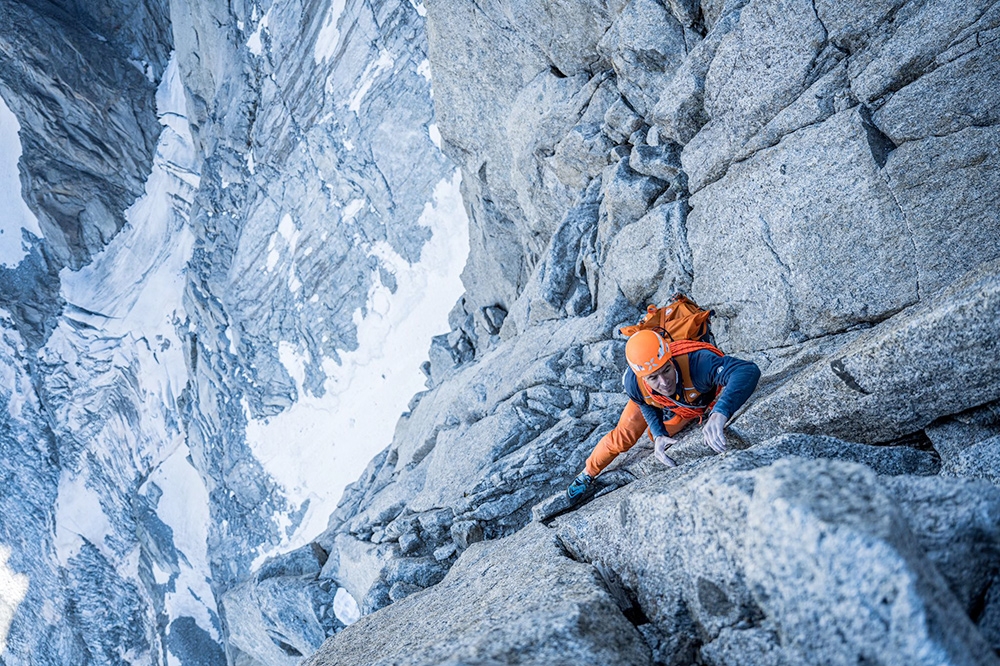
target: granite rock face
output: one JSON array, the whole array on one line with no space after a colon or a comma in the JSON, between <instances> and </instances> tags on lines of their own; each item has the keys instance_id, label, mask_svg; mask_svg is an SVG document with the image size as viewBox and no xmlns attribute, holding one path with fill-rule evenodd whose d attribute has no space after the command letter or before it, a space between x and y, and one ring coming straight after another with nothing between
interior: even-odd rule
<instances>
[{"instance_id":1,"label":"granite rock face","mask_svg":"<svg viewBox=\"0 0 1000 666\"><path fill-rule=\"evenodd\" d=\"M613 596L606 591L596 569L567 557L552 531L535 524L508 538L474 544L457 560L444 580L430 589L409 596L347 628L303 663L315 666L330 664L488 664L511 663L544 665L590 663L649 664L649 648L636 628L621 613ZM534 581L525 586L524 573Z\"/></svg>"},{"instance_id":2,"label":"granite rock face","mask_svg":"<svg viewBox=\"0 0 1000 666\"><path fill-rule=\"evenodd\" d=\"M971 564L976 555L961 550L959 534L975 532L984 567L969 573L976 586L988 588L995 573L996 532L989 517L1000 496L969 484L933 477L906 476L906 468L888 460L893 450L868 447L868 465L834 460L854 458L867 447L849 444L818 449L806 439L793 442L805 456L823 455L812 460L788 455L781 442L725 457L719 463L654 475L558 520L555 528L569 548L582 559L615 571L654 627L670 645L668 663L686 663L698 651L712 663L733 663L726 655L743 652L743 663L807 663L819 653L832 663L857 663L858 659L897 663L995 663L996 658L962 608L969 587L953 579L967 573L937 556L935 546L946 543L949 553ZM950 523L945 533L927 529L926 508L954 513L970 497L977 497L971 524ZM872 470L895 475L887 486Z\"/></svg>"},{"instance_id":3,"label":"granite rock face","mask_svg":"<svg viewBox=\"0 0 1000 666\"><path fill-rule=\"evenodd\" d=\"M635 483L595 499L609 526L584 527L590 507L555 518L559 534L579 529L579 558L593 563L644 635L654 663L808 663L822 653L836 663L994 663L992 544L980 552L969 545L984 528L948 498L996 502L990 486L954 478L991 479L995 431L959 445L949 420L995 402L996 307L1000 225L994 202L992 50L1000 15L986 3L957 7L949 3L846 5L834 2L605 2L590 13L603 31L570 12L556 29L582 50L556 57L539 34L554 24L517 1L489 4L439 0L428 3L430 55L444 149L461 167L473 241L460 310L431 365L430 387L400 424L394 443L348 493L319 542L332 553L323 575L346 583L366 613L395 602L371 615L370 631L386 631L403 588L401 559L428 568L434 553L463 553L470 541L508 536L529 520L526 508L567 485L596 441L613 425L621 405L622 346L613 330L636 319L644 306L682 290L713 311L714 332L722 349L756 361L764 373L756 396L727 429L729 444L757 457L711 460L696 428L673 447L682 470L663 473L642 442L615 463L616 472L657 486L673 528L638 527L622 540L607 536L644 512L626 510ZM705 517L686 499L697 473L707 496L726 506ZM438 510L451 520L450 532L428 536L413 523ZM955 529L936 541L921 520L954 511ZM690 539L690 558L662 565L668 538ZM857 492L840 503L822 494L832 478ZM747 542L774 555L766 566L753 561ZM894 586L884 622L876 617L887 585ZM506 313L498 332L484 314L492 307ZM889 448L831 444L822 435ZM900 452L921 460L888 464ZM812 588L791 574L809 570ZM939 474L932 484L906 476ZM587 147L610 146L602 160ZM861 553L884 554L884 567ZM551 518L553 500L536 513ZM698 573L719 564L714 578Z\"/></svg>"}]
</instances>

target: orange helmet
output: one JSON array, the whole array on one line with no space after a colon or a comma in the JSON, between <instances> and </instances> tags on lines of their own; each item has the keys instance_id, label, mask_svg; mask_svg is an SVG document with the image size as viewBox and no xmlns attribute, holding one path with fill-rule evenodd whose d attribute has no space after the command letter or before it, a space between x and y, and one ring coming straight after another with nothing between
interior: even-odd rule
<instances>
[{"instance_id":1,"label":"orange helmet","mask_svg":"<svg viewBox=\"0 0 1000 666\"><path fill-rule=\"evenodd\" d=\"M645 377L655 372L664 366L671 358L671 353L667 342L656 332L648 329L638 331L627 340L625 354L629 365L638 377Z\"/></svg>"}]
</instances>

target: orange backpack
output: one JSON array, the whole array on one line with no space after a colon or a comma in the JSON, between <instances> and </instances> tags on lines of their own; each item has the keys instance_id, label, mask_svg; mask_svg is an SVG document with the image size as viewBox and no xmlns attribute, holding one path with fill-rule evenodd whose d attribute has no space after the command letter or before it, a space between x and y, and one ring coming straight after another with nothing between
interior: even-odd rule
<instances>
[{"instance_id":1,"label":"orange backpack","mask_svg":"<svg viewBox=\"0 0 1000 666\"><path fill-rule=\"evenodd\" d=\"M709 327L710 310L703 310L692 300L682 293L676 293L671 302L661 308L648 304L645 318L635 325L623 327L618 330L627 338L642 330L652 329L669 342L681 340L692 340L711 343L712 337Z\"/></svg>"}]
</instances>

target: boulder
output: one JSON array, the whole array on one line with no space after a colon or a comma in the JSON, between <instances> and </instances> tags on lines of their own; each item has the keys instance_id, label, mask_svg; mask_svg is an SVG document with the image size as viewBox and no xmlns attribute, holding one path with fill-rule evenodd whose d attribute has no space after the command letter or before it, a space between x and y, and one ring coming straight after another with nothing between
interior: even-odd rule
<instances>
[{"instance_id":1,"label":"boulder","mask_svg":"<svg viewBox=\"0 0 1000 666\"><path fill-rule=\"evenodd\" d=\"M964 450L982 442L1000 435L1000 422L996 421L993 412L996 408L996 404L989 404L956 415L942 418L927 426L924 431L946 467L960 455Z\"/></svg>"},{"instance_id":2,"label":"boulder","mask_svg":"<svg viewBox=\"0 0 1000 666\"><path fill-rule=\"evenodd\" d=\"M650 664L649 649L633 625L625 618L592 566L571 560L560 548L553 532L536 523L510 538L474 544L461 556L441 583L430 589L410 595L384 609L364 617L324 645L316 654L303 662L303 666L339 665L406 666L441 664L492 664L507 663L547 665L604 664Z\"/></svg>"},{"instance_id":3,"label":"boulder","mask_svg":"<svg viewBox=\"0 0 1000 666\"><path fill-rule=\"evenodd\" d=\"M623 587L662 636L671 640L667 664L691 663L693 653L709 664L808 664L819 653L831 663L856 664L860 660L888 663L996 663L996 658L962 606L970 591L990 586L991 551L1000 544L991 515L1000 508L1000 497L937 477L896 476L887 488L868 465L826 457L864 457L888 474L905 473L908 466L889 462L894 450L799 437L654 474L557 519L555 525L568 549L581 559L616 572ZM938 501L945 513L950 503L970 503L955 524L939 522L922 511L924 501ZM930 524L938 525L938 534L925 531ZM942 576L939 564L955 576Z\"/></svg>"},{"instance_id":4,"label":"boulder","mask_svg":"<svg viewBox=\"0 0 1000 666\"><path fill-rule=\"evenodd\" d=\"M511 169L508 178L517 195L517 203L521 216L515 217L527 246L540 251L553 233L558 222L575 203L583 188L589 183L589 178L572 179L578 186L569 188L552 166L551 158L555 157L557 146L569 135L579 132L578 123L607 76L591 77L583 72L572 77L560 76L547 69L541 72L518 92L505 121L505 145L511 152ZM588 133L592 138L599 134L596 121L604 109L598 108L592 113L593 119ZM600 95L595 104L600 107L603 101ZM598 141L595 152L604 146ZM597 167L593 173L601 173Z\"/></svg>"},{"instance_id":5,"label":"boulder","mask_svg":"<svg viewBox=\"0 0 1000 666\"><path fill-rule=\"evenodd\" d=\"M644 216L658 196L667 189L667 183L658 179L640 174L631 169L627 160L622 159L617 165L607 166L604 172L601 189L600 212L597 233L597 245L599 256L602 260L609 248L613 239L622 228L638 220Z\"/></svg>"},{"instance_id":6,"label":"boulder","mask_svg":"<svg viewBox=\"0 0 1000 666\"><path fill-rule=\"evenodd\" d=\"M745 569L746 581L764 611L780 628L784 650L804 661L821 654L833 664L853 664L863 661L916 664L967 663L998 663L996 656L974 626L941 575L910 532L902 512L894 505L893 498L879 491L876 477L862 466L818 460L804 463L789 460L776 463L756 477L747 512L746 555L752 556Z\"/></svg>"},{"instance_id":7,"label":"boulder","mask_svg":"<svg viewBox=\"0 0 1000 666\"><path fill-rule=\"evenodd\" d=\"M939 571L967 615L980 625L989 589L998 582L1000 567L1000 489L978 480L947 478L953 476L943 467L941 476L929 476L919 479L903 476L884 479L884 490L895 502L928 558Z\"/></svg>"},{"instance_id":8,"label":"boulder","mask_svg":"<svg viewBox=\"0 0 1000 666\"><path fill-rule=\"evenodd\" d=\"M674 73L673 77L661 91L657 103L650 111L650 117L662 130L662 137L683 145L688 143L709 120L704 108L705 80L716 52L726 35L739 24L739 13L734 11L720 20L697 45L693 47ZM739 0L736 4L743 6L745 0Z\"/></svg>"},{"instance_id":9,"label":"boulder","mask_svg":"<svg viewBox=\"0 0 1000 666\"><path fill-rule=\"evenodd\" d=\"M803 371L761 400L751 402L730 429L748 442L757 442L783 432L820 433L857 441L884 442L918 431L940 417L997 400L1000 389L993 363L999 339L994 322L1000 317L1000 262L994 261L972 272L933 299L900 313L889 321L863 333L836 352Z\"/></svg>"}]
</instances>

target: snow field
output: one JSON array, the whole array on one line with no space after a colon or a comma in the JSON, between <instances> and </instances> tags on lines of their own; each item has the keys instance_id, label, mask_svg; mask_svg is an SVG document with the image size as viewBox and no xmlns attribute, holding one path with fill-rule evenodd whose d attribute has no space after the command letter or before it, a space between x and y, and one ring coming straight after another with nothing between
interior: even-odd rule
<instances>
[{"instance_id":1,"label":"snow field","mask_svg":"<svg viewBox=\"0 0 1000 666\"><path fill-rule=\"evenodd\" d=\"M342 353L340 365L330 358L321 360L326 377L324 397L315 397L302 390L306 361L304 351L285 341L279 345L279 358L296 382L301 399L287 411L266 420L252 420L247 407L247 442L267 472L283 487L290 502L298 507L308 500L309 506L301 523L283 545L258 553L255 567L270 556L302 546L322 532L345 487L359 477L372 457L391 443L396 423L414 394L424 389L425 377L419 367L426 358L432 336L448 331L447 315L464 290L459 277L468 255L468 222L459 190L460 176L457 170L452 178L442 180L435 189L432 202L426 204L419 223L431 229L432 237L423 247L420 263L410 265L384 242L374 244L368 251L397 277L397 291L393 293L374 276L364 317L359 309L355 314L359 346L355 351Z\"/></svg>"},{"instance_id":2,"label":"snow field","mask_svg":"<svg viewBox=\"0 0 1000 666\"><path fill-rule=\"evenodd\" d=\"M21 195L21 187L18 164L22 151L19 135L20 127L18 121L4 100L0 97L0 263L9 267L15 267L26 254L22 246L22 228L27 230L40 238L42 234L36 217L28 207Z\"/></svg>"}]
</instances>

